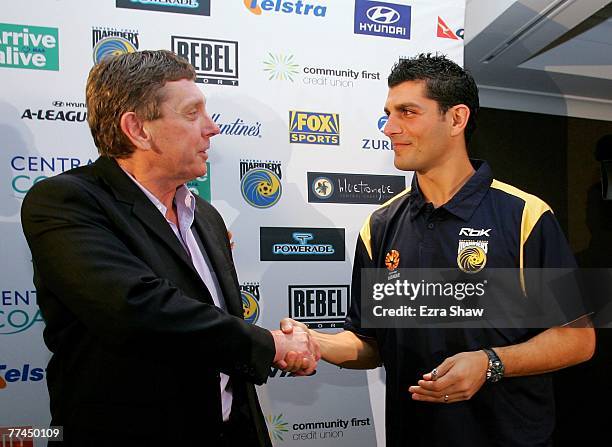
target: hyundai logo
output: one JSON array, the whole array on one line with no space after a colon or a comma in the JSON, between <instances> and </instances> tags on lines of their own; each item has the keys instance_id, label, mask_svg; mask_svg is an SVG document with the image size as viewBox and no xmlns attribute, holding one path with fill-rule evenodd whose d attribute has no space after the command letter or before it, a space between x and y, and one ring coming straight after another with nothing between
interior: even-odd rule
<instances>
[{"instance_id":1,"label":"hyundai logo","mask_svg":"<svg viewBox=\"0 0 612 447\"><path fill-rule=\"evenodd\" d=\"M64 102L62 101L53 101L53 106L58 107L62 107L64 106Z\"/></svg>"},{"instance_id":2,"label":"hyundai logo","mask_svg":"<svg viewBox=\"0 0 612 447\"><path fill-rule=\"evenodd\" d=\"M400 20L400 14L395 10L389 7L383 6L374 6L376 7L369 8L366 13L367 17L372 21L376 23L383 24L391 24L395 23Z\"/></svg>"}]
</instances>

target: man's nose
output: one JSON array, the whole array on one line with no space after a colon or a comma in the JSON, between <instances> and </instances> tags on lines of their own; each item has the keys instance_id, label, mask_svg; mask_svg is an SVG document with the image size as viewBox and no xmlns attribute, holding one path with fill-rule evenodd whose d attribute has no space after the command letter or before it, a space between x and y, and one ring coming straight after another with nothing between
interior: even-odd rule
<instances>
[{"instance_id":1,"label":"man's nose","mask_svg":"<svg viewBox=\"0 0 612 447\"><path fill-rule=\"evenodd\" d=\"M395 119L390 116L389 117L382 132L388 137L390 137L390 136L401 132L401 128L395 123Z\"/></svg>"},{"instance_id":2,"label":"man's nose","mask_svg":"<svg viewBox=\"0 0 612 447\"><path fill-rule=\"evenodd\" d=\"M206 136L211 137L219 134L220 133L220 129L218 125L214 122L210 116L206 113L204 118L203 127L203 132Z\"/></svg>"}]
</instances>

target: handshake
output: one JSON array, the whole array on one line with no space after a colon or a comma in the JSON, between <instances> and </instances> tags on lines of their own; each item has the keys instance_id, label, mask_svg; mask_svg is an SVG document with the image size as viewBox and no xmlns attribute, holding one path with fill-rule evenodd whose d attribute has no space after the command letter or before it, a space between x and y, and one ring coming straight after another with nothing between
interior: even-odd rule
<instances>
[{"instance_id":1,"label":"handshake","mask_svg":"<svg viewBox=\"0 0 612 447\"><path fill-rule=\"evenodd\" d=\"M304 376L312 374L316 368L317 364L321 357L319 344L315 339L312 332L302 323L296 321L289 318L286 318L280 321L280 330L275 330L271 331L275 343L276 353L274 359L274 366L280 369L294 373L296 375Z\"/></svg>"}]
</instances>

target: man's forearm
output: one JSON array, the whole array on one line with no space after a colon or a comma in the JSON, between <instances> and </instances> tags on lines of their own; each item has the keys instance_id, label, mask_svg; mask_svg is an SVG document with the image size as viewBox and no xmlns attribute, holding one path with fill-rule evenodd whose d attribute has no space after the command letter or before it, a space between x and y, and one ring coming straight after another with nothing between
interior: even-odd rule
<instances>
[{"instance_id":1,"label":"man's forearm","mask_svg":"<svg viewBox=\"0 0 612 447\"><path fill-rule=\"evenodd\" d=\"M595 334L592 328L555 327L544 331L526 342L506 347L493 347L504 364L506 377L531 375L547 373L580 363L589 359L593 354L595 346Z\"/></svg>"},{"instance_id":2,"label":"man's forearm","mask_svg":"<svg viewBox=\"0 0 612 447\"><path fill-rule=\"evenodd\" d=\"M345 368L358 369L370 369L378 367L381 363L377 344L375 340L358 336L352 332L346 331L334 334L328 334L311 330L310 332L319 344L321 351L321 357L328 362Z\"/></svg>"}]
</instances>

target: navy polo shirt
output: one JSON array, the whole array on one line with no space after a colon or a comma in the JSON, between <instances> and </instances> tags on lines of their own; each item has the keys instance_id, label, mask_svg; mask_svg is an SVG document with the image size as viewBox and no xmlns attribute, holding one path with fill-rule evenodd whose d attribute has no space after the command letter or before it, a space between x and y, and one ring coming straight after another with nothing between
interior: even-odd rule
<instances>
[{"instance_id":1,"label":"navy polo shirt","mask_svg":"<svg viewBox=\"0 0 612 447\"><path fill-rule=\"evenodd\" d=\"M484 268L575 267L574 258L563 233L548 205L536 197L511 186L493 179L491 169L485 161L471 160L476 172L449 202L437 208L426 202L420 191L416 174L410 188L381 206L366 219L357 242L352 281L352 301L344 327L361 336L375 338L386 372L386 424L387 446L537 446L550 445L555 419L552 381L549 374L504 379L494 384L485 384L471 400L446 405L413 401L408 389L446 358L458 353L490 347L512 345L526 341L541 331L536 329L457 328L453 329L370 329L361 327L361 268L385 268L385 262L399 261L398 268L447 268L480 269ZM462 260L462 250L483 250L487 256Z\"/></svg>"}]
</instances>

